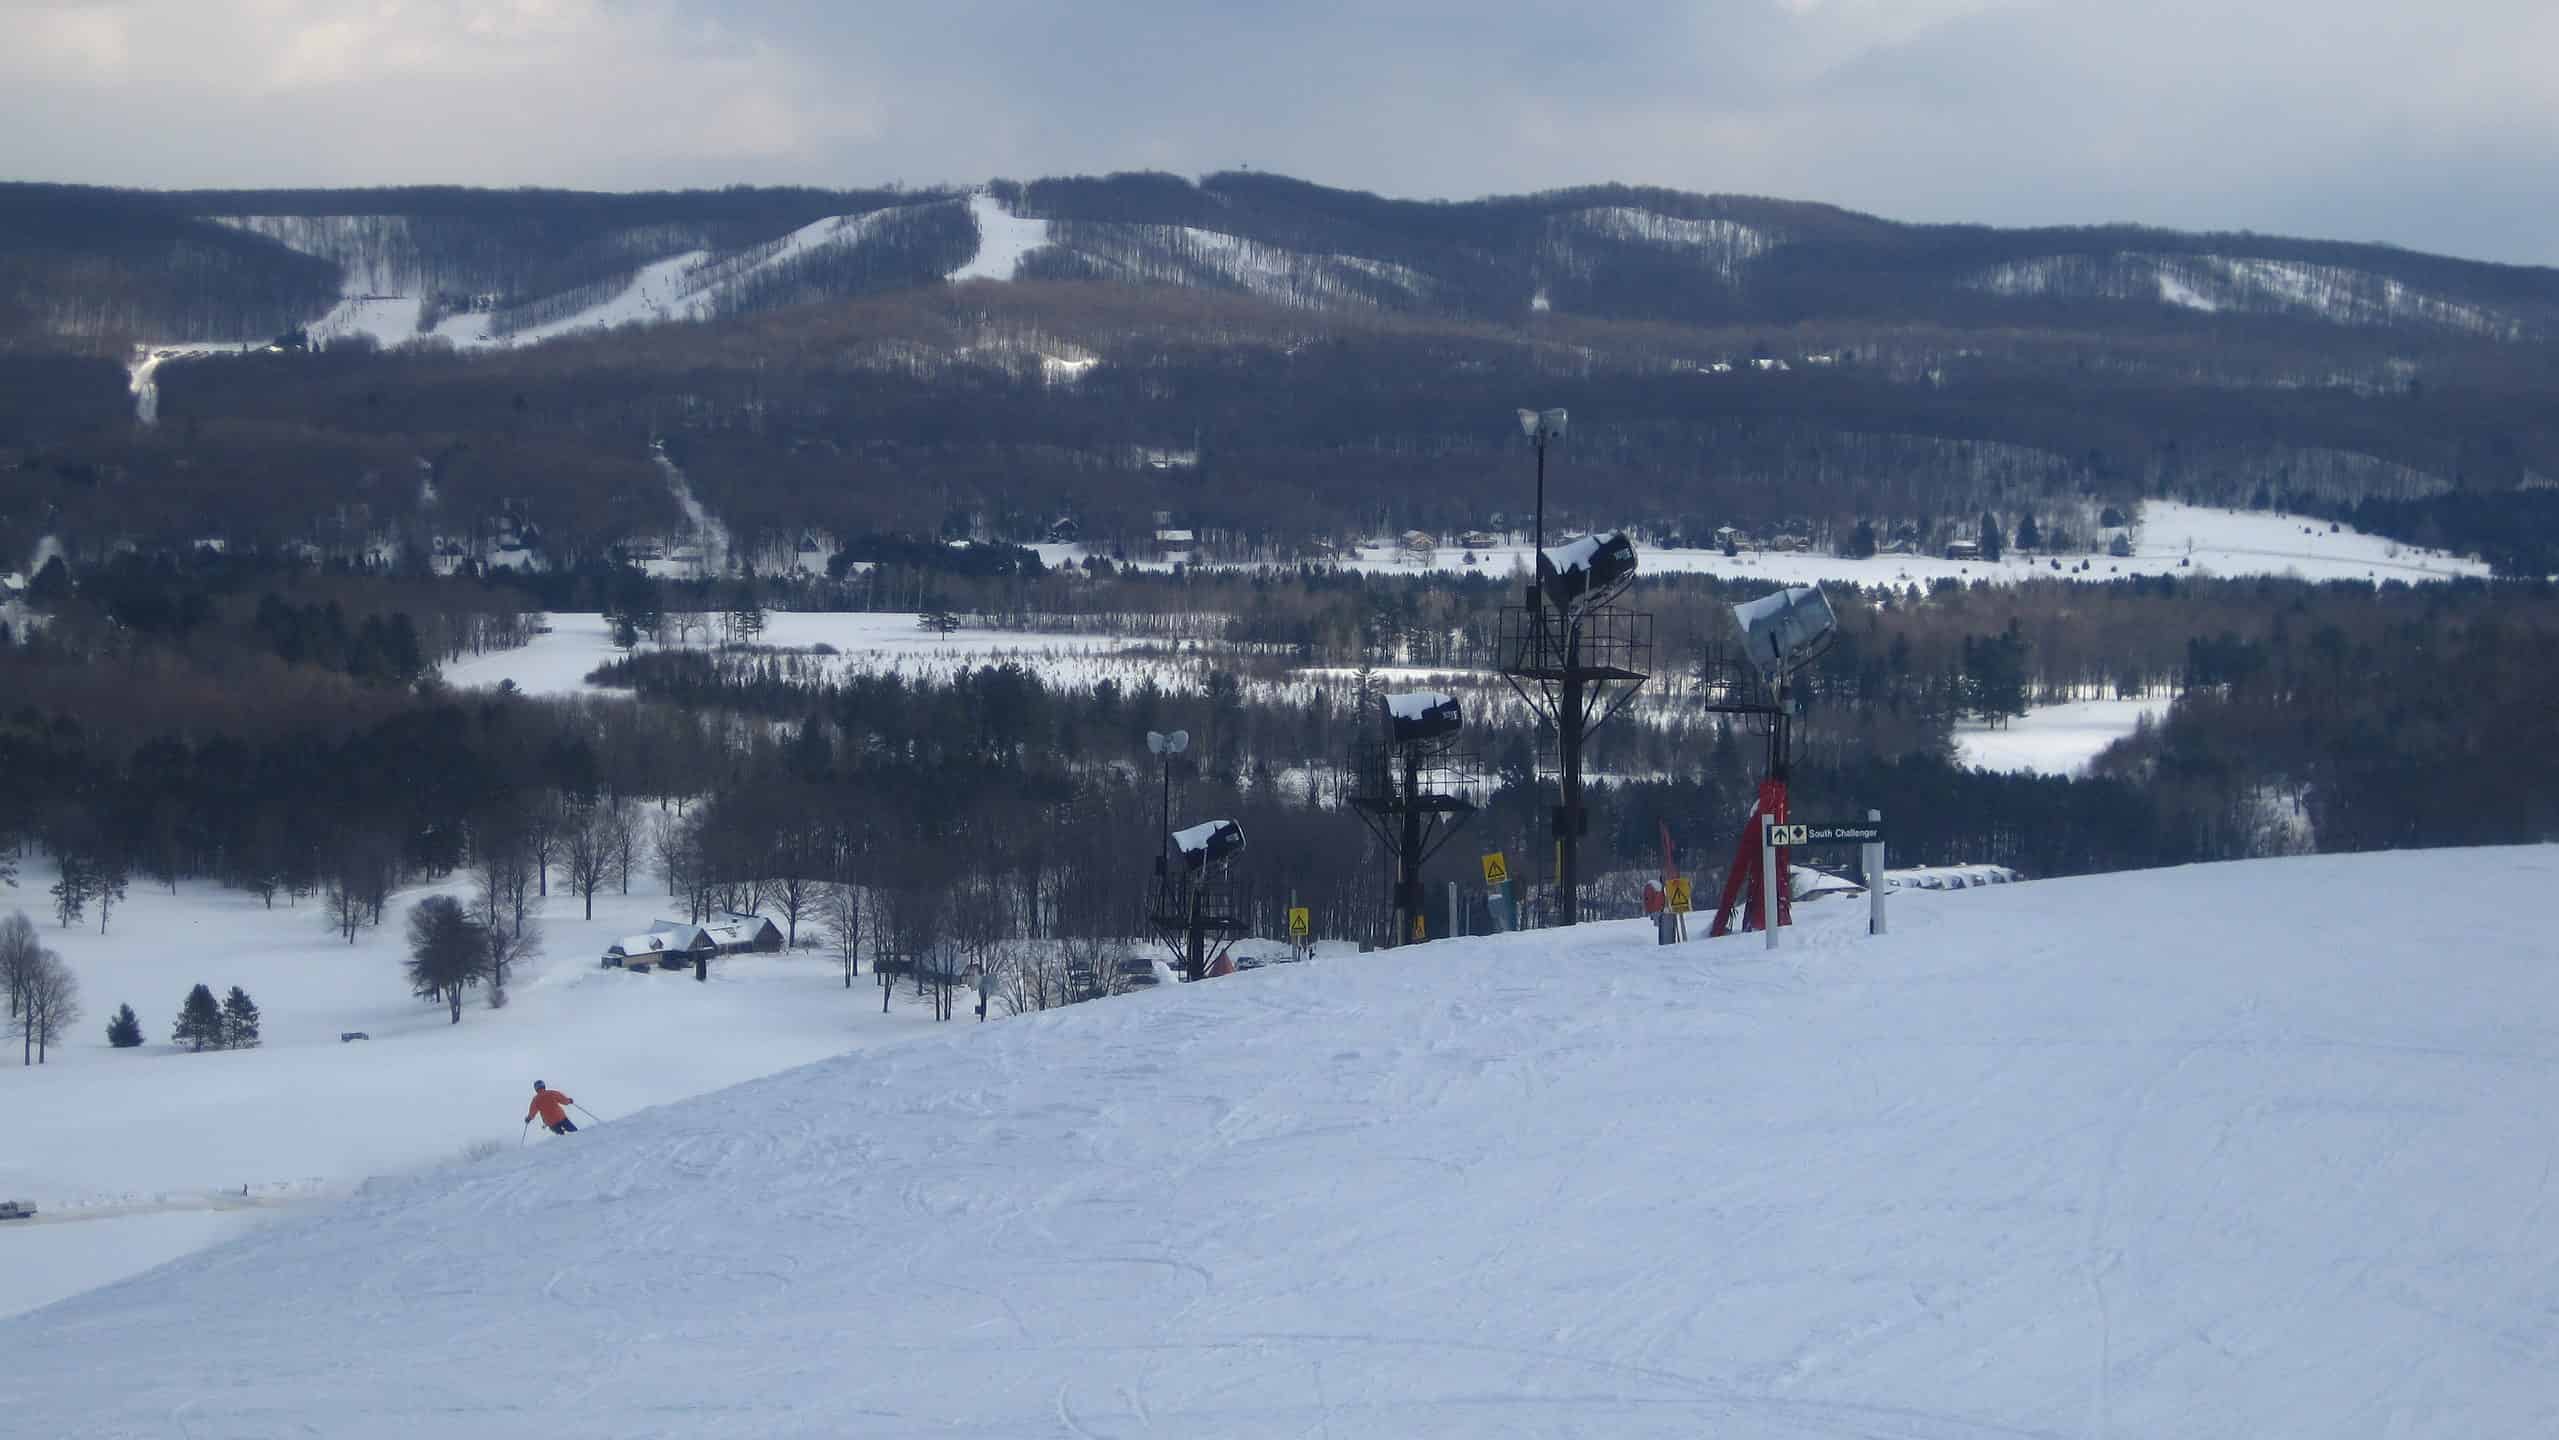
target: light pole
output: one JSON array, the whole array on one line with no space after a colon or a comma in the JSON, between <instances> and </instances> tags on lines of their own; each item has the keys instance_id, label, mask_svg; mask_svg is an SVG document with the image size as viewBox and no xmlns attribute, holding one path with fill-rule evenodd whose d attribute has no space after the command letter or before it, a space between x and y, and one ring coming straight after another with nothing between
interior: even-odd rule
<instances>
[{"instance_id":1,"label":"light pole","mask_svg":"<svg viewBox=\"0 0 2559 1440\"><path fill-rule=\"evenodd\" d=\"M1517 412L1524 433L1532 440L1536 455L1536 485L1533 547L1531 559L1532 579L1537 555L1543 552L1544 477L1548 440L1562 438L1566 431L1568 415L1564 408L1555 408L1542 411L1521 408ZM1531 606L1535 607L1538 601L1532 592Z\"/></svg>"},{"instance_id":2,"label":"light pole","mask_svg":"<svg viewBox=\"0 0 2559 1440\"><path fill-rule=\"evenodd\" d=\"M1545 626L1545 597L1539 569L1545 549L1543 542L1545 472L1548 443L1566 434L1568 414L1564 408L1537 410L1522 407L1516 411L1524 434L1532 441L1536 457L1536 485L1528 605L1533 651L1529 659L1533 668L1544 669L1550 664L1549 638ZM1578 922L1574 892L1578 878L1568 860L1572 845L1560 828L1577 798L1579 687L1567 685L1563 713L1557 714L1560 750L1567 771L1562 777L1556 839L1556 881L1563 922L1568 925Z\"/></svg>"},{"instance_id":3,"label":"light pole","mask_svg":"<svg viewBox=\"0 0 2559 1440\"><path fill-rule=\"evenodd\" d=\"M1147 736L1148 749L1162 758L1162 821L1159 827L1159 835L1163 836L1156 866L1160 889L1170 887L1169 857L1171 846L1169 816L1169 767L1172 756L1186 751L1189 738L1186 730L1176 730L1169 732L1148 731Z\"/></svg>"}]
</instances>

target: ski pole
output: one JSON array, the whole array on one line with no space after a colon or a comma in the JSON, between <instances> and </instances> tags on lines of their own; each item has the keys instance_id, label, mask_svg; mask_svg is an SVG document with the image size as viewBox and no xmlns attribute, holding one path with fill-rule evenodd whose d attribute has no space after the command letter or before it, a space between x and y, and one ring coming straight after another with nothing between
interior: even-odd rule
<instances>
[{"instance_id":1,"label":"ski pole","mask_svg":"<svg viewBox=\"0 0 2559 1440\"><path fill-rule=\"evenodd\" d=\"M521 1149L529 1138L529 1134L530 1116L524 1121L524 1129L520 1131L520 1147Z\"/></svg>"},{"instance_id":2,"label":"ski pole","mask_svg":"<svg viewBox=\"0 0 2559 1440\"><path fill-rule=\"evenodd\" d=\"M602 1117L596 1115L581 1104L571 1101L572 1107L587 1115L598 1123L603 1123Z\"/></svg>"}]
</instances>

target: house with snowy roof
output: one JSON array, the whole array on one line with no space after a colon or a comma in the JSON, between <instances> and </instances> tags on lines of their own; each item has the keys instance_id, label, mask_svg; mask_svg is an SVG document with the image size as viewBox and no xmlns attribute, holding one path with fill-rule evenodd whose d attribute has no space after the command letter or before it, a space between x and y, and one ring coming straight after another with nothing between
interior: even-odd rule
<instances>
[{"instance_id":1,"label":"house with snowy roof","mask_svg":"<svg viewBox=\"0 0 2559 1440\"><path fill-rule=\"evenodd\" d=\"M720 947L704 927L683 922L657 921L648 932L620 939L606 949L601 961L603 968L621 968L642 972L661 966L691 965L696 958L720 953Z\"/></svg>"}]
</instances>

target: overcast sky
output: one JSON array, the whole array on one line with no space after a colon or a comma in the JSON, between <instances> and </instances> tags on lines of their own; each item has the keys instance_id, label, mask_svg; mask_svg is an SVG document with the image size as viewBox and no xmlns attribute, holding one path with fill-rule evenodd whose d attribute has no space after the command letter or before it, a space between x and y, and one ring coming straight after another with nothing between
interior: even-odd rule
<instances>
[{"instance_id":1,"label":"overcast sky","mask_svg":"<svg viewBox=\"0 0 2559 1440\"><path fill-rule=\"evenodd\" d=\"M1406 197L1467 197L1609 180L1821 200L1898 219L2009 224L2120 220L2372 240L2490 259L2559 265L2559 0L1475 0L1367 6L1328 0L865 3L837 0L0 0L0 177L179 187L440 182L620 189L741 183L932 184L1151 167L1191 175L1244 166Z\"/></svg>"}]
</instances>

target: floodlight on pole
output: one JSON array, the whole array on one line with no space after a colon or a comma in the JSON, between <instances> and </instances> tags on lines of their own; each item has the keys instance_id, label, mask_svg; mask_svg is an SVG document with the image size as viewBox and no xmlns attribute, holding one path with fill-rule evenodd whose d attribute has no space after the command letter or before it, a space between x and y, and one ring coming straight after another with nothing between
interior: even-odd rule
<instances>
[{"instance_id":1,"label":"floodlight on pole","mask_svg":"<svg viewBox=\"0 0 2559 1440\"><path fill-rule=\"evenodd\" d=\"M1189 738L1186 729L1163 732L1149 730L1146 735L1149 751L1162 757L1162 812L1161 829L1169 832L1169 772L1171 757L1186 750ZM1170 851L1160 852L1156 864L1159 885L1169 884L1168 865Z\"/></svg>"},{"instance_id":2,"label":"floodlight on pole","mask_svg":"<svg viewBox=\"0 0 2559 1440\"><path fill-rule=\"evenodd\" d=\"M1563 407L1540 410L1520 408L1517 412L1524 435L1532 440L1536 453L1536 501L1532 555L1543 551L1544 482L1547 445L1550 439L1560 439L1566 432L1568 413Z\"/></svg>"}]
</instances>

